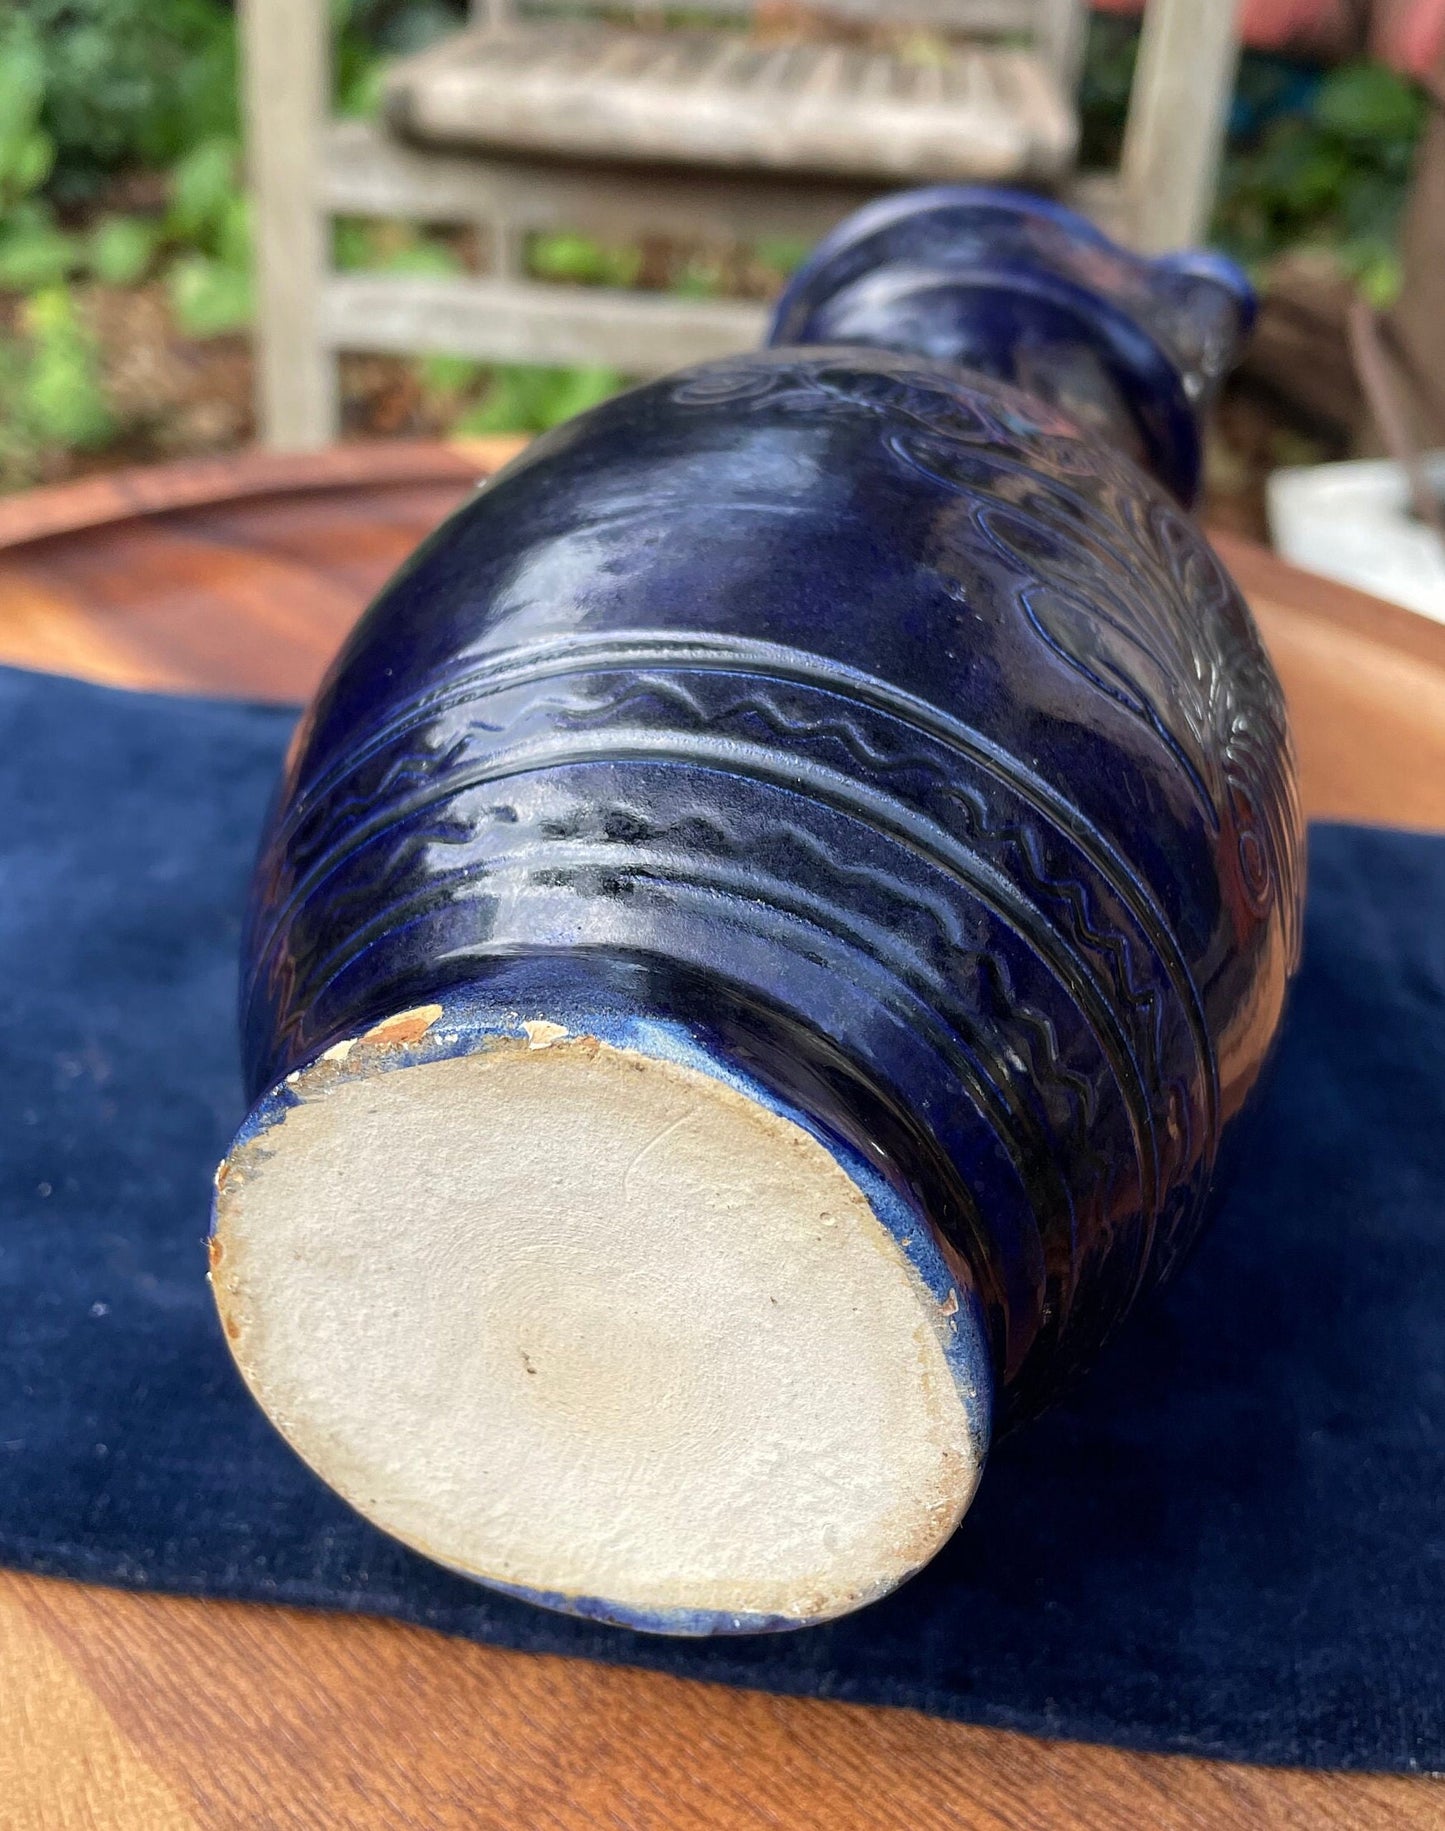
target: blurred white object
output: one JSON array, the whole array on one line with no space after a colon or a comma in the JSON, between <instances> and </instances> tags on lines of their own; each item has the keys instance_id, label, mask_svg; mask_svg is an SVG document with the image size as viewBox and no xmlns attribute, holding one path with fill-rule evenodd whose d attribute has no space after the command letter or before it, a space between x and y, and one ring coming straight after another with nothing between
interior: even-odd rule
<instances>
[{"instance_id":1,"label":"blurred white object","mask_svg":"<svg viewBox=\"0 0 1445 1831\"><path fill-rule=\"evenodd\" d=\"M1354 586L1445 623L1445 548L1436 532L1413 514L1404 468L1389 460L1363 460L1277 470L1267 481L1267 512L1273 543L1282 556L1301 567ZM1432 491L1445 497L1445 450L1426 455L1421 464Z\"/></svg>"}]
</instances>

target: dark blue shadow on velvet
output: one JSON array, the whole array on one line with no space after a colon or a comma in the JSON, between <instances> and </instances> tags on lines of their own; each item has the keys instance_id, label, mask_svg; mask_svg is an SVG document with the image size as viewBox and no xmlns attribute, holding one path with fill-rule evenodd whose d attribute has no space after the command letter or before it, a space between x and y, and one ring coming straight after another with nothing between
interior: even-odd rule
<instances>
[{"instance_id":1,"label":"dark blue shadow on velvet","mask_svg":"<svg viewBox=\"0 0 1445 1831\"><path fill-rule=\"evenodd\" d=\"M0 1560L25 1569L132 1586L378 1612L506 1645L622 1661L768 1689L887 1703L1039 1733L1274 1762L1405 1769L1445 1767L1445 840L1342 827L1314 830L1306 954L1276 1065L1218 1221L1178 1283L1128 1329L1071 1401L999 1447L958 1539L920 1578L857 1617L791 1636L672 1644L547 1614L455 1579L379 1535L319 1485L264 1422L231 1370L204 1281L209 1176L242 1112L233 1008L239 909L261 815L293 719L286 711L122 693L0 669Z\"/></svg>"}]
</instances>

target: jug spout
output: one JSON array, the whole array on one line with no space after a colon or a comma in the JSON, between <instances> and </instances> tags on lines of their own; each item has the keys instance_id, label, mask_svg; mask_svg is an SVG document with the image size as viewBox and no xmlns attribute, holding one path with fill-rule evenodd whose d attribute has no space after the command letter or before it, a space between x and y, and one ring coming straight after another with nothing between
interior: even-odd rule
<instances>
[{"instance_id":1,"label":"jug spout","mask_svg":"<svg viewBox=\"0 0 1445 1831\"><path fill-rule=\"evenodd\" d=\"M793 279L779 303L768 335L770 345L860 344L923 356L1018 385L1125 451L1188 507L1197 497L1201 474L1203 419L1254 318L1254 294L1243 271L1221 254L1190 252L1148 260L1114 243L1082 215L1053 202L1021 193L973 188L937 187L892 196L852 217L822 243Z\"/></svg>"},{"instance_id":2,"label":"jug spout","mask_svg":"<svg viewBox=\"0 0 1445 1831\"><path fill-rule=\"evenodd\" d=\"M1158 257L1147 265L1159 302L1152 317L1155 333L1172 354L1196 414L1206 414L1225 375L1234 365L1255 321L1257 302L1252 286L1236 262L1212 250L1187 250Z\"/></svg>"}]
</instances>

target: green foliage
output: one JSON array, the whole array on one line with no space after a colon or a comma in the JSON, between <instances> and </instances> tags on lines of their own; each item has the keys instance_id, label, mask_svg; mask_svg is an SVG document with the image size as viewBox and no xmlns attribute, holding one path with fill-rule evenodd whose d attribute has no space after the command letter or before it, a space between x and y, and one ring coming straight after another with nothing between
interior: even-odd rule
<instances>
[{"instance_id":1,"label":"green foliage","mask_svg":"<svg viewBox=\"0 0 1445 1831\"><path fill-rule=\"evenodd\" d=\"M171 265L166 276L169 299L177 322L189 336L202 340L242 329L249 321L253 307L249 274L205 255L192 253L179 256Z\"/></svg>"},{"instance_id":2,"label":"green foliage","mask_svg":"<svg viewBox=\"0 0 1445 1831\"><path fill-rule=\"evenodd\" d=\"M454 401L471 391L488 373L485 366L472 359L444 354L433 354L422 358L417 366L422 387L429 396L440 401Z\"/></svg>"},{"instance_id":3,"label":"green foliage","mask_svg":"<svg viewBox=\"0 0 1445 1831\"><path fill-rule=\"evenodd\" d=\"M83 248L78 238L57 228L51 210L42 200L31 198L12 207L0 222L0 290L27 292L60 283L83 263Z\"/></svg>"},{"instance_id":4,"label":"green foliage","mask_svg":"<svg viewBox=\"0 0 1445 1831\"><path fill-rule=\"evenodd\" d=\"M21 14L0 11L0 210L7 210L34 194L50 175L55 155L55 144L40 122L45 93L45 74L41 48L32 22Z\"/></svg>"},{"instance_id":5,"label":"green foliage","mask_svg":"<svg viewBox=\"0 0 1445 1831\"><path fill-rule=\"evenodd\" d=\"M332 260L337 270L346 271L365 268L371 264L371 226L368 222L350 218L337 220L332 227Z\"/></svg>"},{"instance_id":6,"label":"green foliage","mask_svg":"<svg viewBox=\"0 0 1445 1831\"><path fill-rule=\"evenodd\" d=\"M34 294L27 303L23 321L31 347L31 361L24 392L24 407L33 417L39 436L47 443L84 447L103 442L112 429L99 380L94 342L79 322L71 296L60 286Z\"/></svg>"},{"instance_id":7,"label":"green foliage","mask_svg":"<svg viewBox=\"0 0 1445 1831\"><path fill-rule=\"evenodd\" d=\"M340 113L365 116L374 112L379 101L383 59L423 49L446 32L455 30L465 16L464 0L331 0L335 100Z\"/></svg>"},{"instance_id":8,"label":"green foliage","mask_svg":"<svg viewBox=\"0 0 1445 1831\"><path fill-rule=\"evenodd\" d=\"M454 275L463 271L463 263L453 249L435 233L413 224L388 219L372 220L342 219L333 226L333 259L338 269L345 271L365 270L389 273L440 276Z\"/></svg>"},{"instance_id":9,"label":"green foliage","mask_svg":"<svg viewBox=\"0 0 1445 1831\"><path fill-rule=\"evenodd\" d=\"M717 296L723 290L724 276L721 261L714 256L695 254L684 262L673 280L672 290L683 297L704 298Z\"/></svg>"},{"instance_id":10,"label":"green foliage","mask_svg":"<svg viewBox=\"0 0 1445 1831\"><path fill-rule=\"evenodd\" d=\"M8 35L25 34L34 52L18 73L43 99L34 123L57 156L58 194L67 199L91 194L108 173L129 168L168 168L205 140L237 137L239 64L234 7L221 0L0 0L0 73L15 62ZM457 23L463 8L446 0L333 0L334 61L338 102L347 112L363 112L374 104L382 54L419 48ZM0 142L18 115L5 74L0 74Z\"/></svg>"},{"instance_id":11,"label":"green foliage","mask_svg":"<svg viewBox=\"0 0 1445 1831\"><path fill-rule=\"evenodd\" d=\"M405 243L392 248L371 264L384 272L419 276L444 277L454 275L461 271L461 262L451 249L437 240L419 235Z\"/></svg>"},{"instance_id":12,"label":"green foliage","mask_svg":"<svg viewBox=\"0 0 1445 1831\"><path fill-rule=\"evenodd\" d=\"M163 239L163 226L155 220L140 216L107 215L96 222L90 231L85 254L86 263L97 279L104 284L118 287L133 286L146 277Z\"/></svg>"},{"instance_id":13,"label":"green foliage","mask_svg":"<svg viewBox=\"0 0 1445 1831\"><path fill-rule=\"evenodd\" d=\"M41 125L57 149L57 180L62 196L88 195L106 173L129 166L168 166L198 141L213 135L238 133L235 17L217 0L0 0L0 20L21 20L40 51Z\"/></svg>"},{"instance_id":14,"label":"green foliage","mask_svg":"<svg viewBox=\"0 0 1445 1831\"><path fill-rule=\"evenodd\" d=\"M219 223L237 196L238 146L234 138L217 134L199 142L176 163L171 171L168 226L178 239L200 244L214 237Z\"/></svg>"},{"instance_id":15,"label":"green foliage","mask_svg":"<svg viewBox=\"0 0 1445 1831\"><path fill-rule=\"evenodd\" d=\"M632 286L638 278L642 263L640 250L633 246L608 246L576 233L550 233L532 236L528 249L528 265L536 276L557 281L626 288Z\"/></svg>"},{"instance_id":16,"label":"green foliage","mask_svg":"<svg viewBox=\"0 0 1445 1831\"><path fill-rule=\"evenodd\" d=\"M455 429L460 435L542 431L602 402L625 385L623 377L605 366L563 369L511 364L494 370L490 389L480 404L457 420Z\"/></svg>"},{"instance_id":17,"label":"green foliage","mask_svg":"<svg viewBox=\"0 0 1445 1831\"><path fill-rule=\"evenodd\" d=\"M1089 18L1079 94L1080 162L1087 167L1112 168L1118 163L1135 67L1139 35L1137 22L1119 16L1095 13Z\"/></svg>"},{"instance_id":18,"label":"green foliage","mask_svg":"<svg viewBox=\"0 0 1445 1831\"><path fill-rule=\"evenodd\" d=\"M1249 265L1257 266L1289 247L1328 245L1370 298L1384 303L1398 285L1396 226L1424 116L1424 100L1411 84L1382 65L1358 62L1322 76L1270 53L1246 52L1240 62L1234 111L1211 237ZM1137 23L1097 14L1091 19L1081 91L1082 159L1088 166L1113 166L1119 157L1138 44Z\"/></svg>"},{"instance_id":19,"label":"green foliage","mask_svg":"<svg viewBox=\"0 0 1445 1831\"><path fill-rule=\"evenodd\" d=\"M755 252L759 263L781 279L789 278L810 254L813 244L804 237L766 237L756 245Z\"/></svg>"},{"instance_id":20,"label":"green foliage","mask_svg":"<svg viewBox=\"0 0 1445 1831\"><path fill-rule=\"evenodd\" d=\"M0 342L0 482L12 485L32 481L39 452L51 447L88 448L105 443L114 429L99 374L98 353L65 287L51 287L33 294L21 313L20 336Z\"/></svg>"},{"instance_id":21,"label":"green foliage","mask_svg":"<svg viewBox=\"0 0 1445 1831\"><path fill-rule=\"evenodd\" d=\"M240 150L236 140L218 134L201 141L176 164L171 173L169 206L162 232L164 239L179 250L166 272L169 297L178 323L190 336L205 338L237 330L249 322L252 309L249 205L240 185Z\"/></svg>"},{"instance_id":22,"label":"green foliage","mask_svg":"<svg viewBox=\"0 0 1445 1831\"><path fill-rule=\"evenodd\" d=\"M171 253L166 280L179 323L192 335L207 336L241 327L250 317L250 255L247 205L240 183L234 18L217 0L24 0L0 0L0 289L32 294L80 276L126 286L146 278L163 251ZM164 219L111 215L82 237L59 228L52 202L35 194L55 164L54 187L60 197L83 195L112 164L170 164L169 204Z\"/></svg>"},{"instance_id":23,"label":"green foliage","mask_svg":"<svg viewBox=\"0 0 1445 1831\"><path fill-rule=\"evenodd\" d=\"M1425 99L1407 80L1380 64L1360 63L1335 69L1322 81L1312 113L1319 129L1396 167L1404 167L1425 120Z\"/></svg>"},{"instance_id":24,"label":"green foliage","mask_svg":"<svg viewBox=\"0 0 1445 1831\"><path fill-rule=\"evenodd\" d=\"M1315 244L1330 245L1373 302L1386 303L1399 284L1396 230L1425 113L1424 100L1408 82L1378 64L1357 64L1334 69L1317 84L1303 106L1276 114L1249 143L1233 148L1225 163L1214 225L1214 237L1246 262L1257 263L1286 247Z\"/></svg>"},{"instance_id":25,"label":"green foliage","mask_svg":"<svg viewBox=\"0 0 1445 1831\"><path fill-rule=\"evenodd\" d=\"M218 143L208 143L197 151L208 157L185 162L177 174L172 205L165 218L113 215L101 218L85 236L59 230L49 206L32 199L10 211L0 226L0 291L31 293L76 278L93 278L112 286L133 286L147 277L161 254L170 252L165 278L179 324L190 336L207 337L242 328L251 316L249 216L246 199L234 180L234 147L226 154L224 183L218 182L219 164L210 155Z\"/></svg>"}]
</instances>

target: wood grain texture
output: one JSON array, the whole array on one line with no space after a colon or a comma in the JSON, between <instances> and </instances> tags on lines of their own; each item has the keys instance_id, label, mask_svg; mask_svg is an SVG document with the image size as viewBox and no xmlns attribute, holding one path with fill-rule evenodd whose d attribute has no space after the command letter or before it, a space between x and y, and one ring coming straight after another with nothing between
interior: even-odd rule
<instances>
[{"instance_id":1,"label":"wood grain texture","mask_svg":"<svg viewBox=\"0 0 1445 1831\"><path fill-rule=\"evenodd\" d=\"M640 31L557 19L481 28L442 40L391 67L384 80L383 108L403 138L528 157L834 175L883 184L1055 177L1072 162L1078 133L1074 109L1047 60L1024 48L976 43L939 45L927 62L879 49L833 42L757 43L732 32Z\"/></svg>"},{"instance_id":2,"label":"wood grain texture","mask_svg":"<svg viewBox=\"0 0 1445 1831\"><path fill-rule=\"evenodd\" d=\"M504 464L525 442L511 437L476 437L445 446L429 442L376 442L335 446L321 453L291 454L255 448L225 457L188 459L169 464L108 473L0 499L0 548L24 545L89 528L241 499L353 489L373 483L387 487L410 482L432 483L471 479Z\"/></svg>"},{"instance_id":3,"label":"wood grain texture","mask_svg":"<svg viewBox=\"0 0 1445 1831\"><path fill-rule=\"evenodd\" d=\"M258 420L270 445L280 449L314 449L338 436L339 404L335 365L322 347L316 331L330 229L322 217L317 181L321 128L328 90L328 16L324 7L287 0L241 0L242 90L248 185L254 216Z\"/></svg>"},{"instance_id":4,"label":"wood grain texture","mask_svg":"<svg viewBox=\"0 0 1445 1831\"><path fill-rule=\"evenodd\" d=\"M1174 1831L1367 1831L1445 1826L1445 1786L1427 1779L1289 1772L1040 1741L895 1711L777 1698L582 1662L513 1654L370 1619L138 1595L0 1573L0 1831L371 1831L532 1831L684 1831L762 1827L939 1831L1110 1831L1119 1826ZM509 445L491 441L479 448L405 447L220 463L203 484L194 466L90 482L0 504L0 658L123 684L288 699L304 696L371 591ZM1445 630L1299 572L1245 542L1218 543L1253 602L1291 694L1309 812L1445 829Z\"/></svg>"},{"instance_id":5,"label":"wood grain texture","mask_svg":"<svg viewBox=\"0 0 1445 1831\"><path fill-rule=\"evenodd\" d=\"M1077 92L1086 44L1089 10L1084 0L1035 0L1033 41L1037 50L1051 68L1060 91L1071 98Z\"/></svg>"},{"instance_id":6,"label":"wood grain texture","mask_svg":"<svg viewBox=\"0 0 1445 1831\"><path fill-rule=\"evenodd\" d=\"M633 377L666 373L675 368L752 349L763 340L769 315L764 305L737 299L686 299L667 294L608 287L570 287L521 279L399 275L371 272L331 274L322 287L318 334L331 349L403 353L434 352L471 356L480 361L523 362L557 365L605 364Z\"/></svg>"},{"instance_id":7,"label":"wood grain texture","mask_svg":"<svg viewBox=\"0 0 1445 1831\"><path fill-rule=\"evenodd\" d=\"M1238 0L1147 0L1121 155L1121 173L1128 204L1128 239L1140 252L1153 254L1202 243L1215 193L1238 52L1235 22Z\"/></svg>"},{"instance_id":8,"label":"wood grain texture","mask_svg":"<svg viewBox=\"0 0 1445 1831\"><path fill-rule=\"evenodd\" d=\"M1056 4L1058 0L808 0L806 11L811 18L854 24L875 25L882 23L976 35L1029 34L1041 12ZM513 18L563 12L620 12L606 0L532 0L483 1L472 8L473 16ZM767 0L694 0L685 10L690 17L747 20L767 13ZM628 0L627 12L642 18L681 13L674 0Z\"/></svg>"},{"instance_id":9,"label":"wood grain texture","mask_svg":"<svg viewBox=\"0 0 1445 1831\"><path fill-rule=\"evenodd\" d=\"M743 241L771 237L818 240L842 217L876 196L876 186L821 181L770 183L723 172L669 171L663 168L575 167L536 164L475 154L452 155L410 147L372 122L339 118L326 126L320 183L325 206L335 214L389 216L448 221L501 216L516 233L532 229L572 229L620 239L644 235Z\"/></svg>"},{"instance_id":10,"label":"wood grain texture","mask_svg":"<svg viewBox=\"0 0 1445 1831\"><path fill-rule=\"evenodd\" d=\"M895 1711L768 1696L591 1663L500 1651L377 1620L128 1594L0 1573L0 1778L7 1831L151 1831L174 1824L293 1831L427 1827L432 1831L571 1831L604 1825L651 1831L786 1827L1097 1831L1124 1826L1170 1831L1243 1826L1318 1831L1438 1827L1445 1819L1445 1786L1422 1779L1296 1773L1047 1742Z\"/></svg>"},{"instance_id":11,"label":"wood grain texture","mask_svg":"<svg viewBox=\"0 0 1445 1831\"><path fill-rule=\"evenodd\" d=\"M91 479L0 502L0 660L83 675L108 684L205 691L283 701L307 696L348 628L380 583L487 471L514 453L519 441L477 440L454 446L400 444L338 449L306 456L262 452Z\"/></svg>"}]
</instances>

